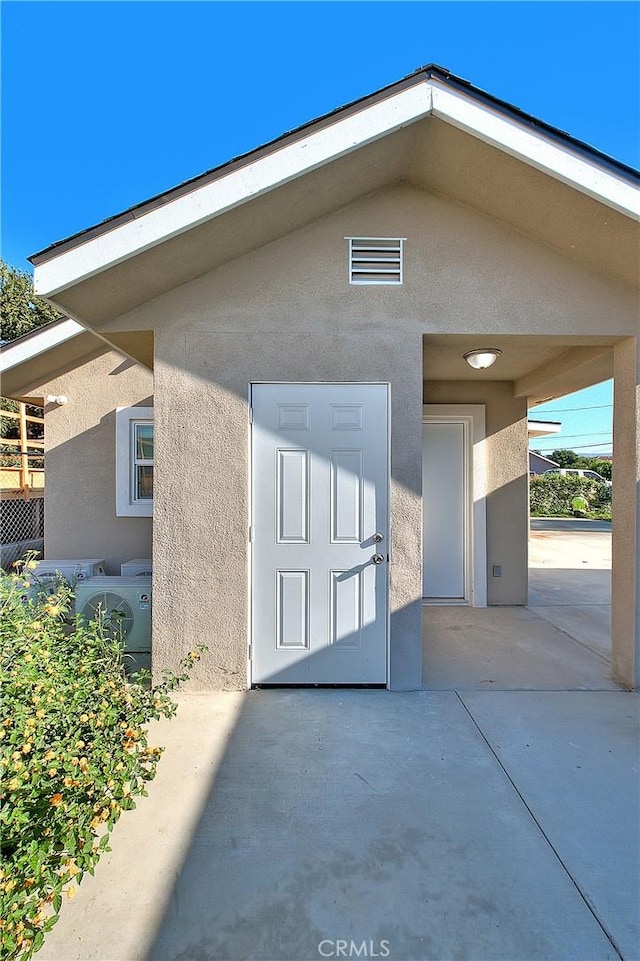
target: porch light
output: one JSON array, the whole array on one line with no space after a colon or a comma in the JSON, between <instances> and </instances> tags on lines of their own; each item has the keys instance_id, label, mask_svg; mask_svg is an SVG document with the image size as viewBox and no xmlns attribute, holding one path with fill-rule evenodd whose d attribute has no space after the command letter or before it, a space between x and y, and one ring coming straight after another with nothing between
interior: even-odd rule
<instances>
[{"instance_id":1,"label":"porch light","mask_svg":"<svg viewBox=\"0 0 640 961\"><path fill-rule=\"evenodd\" d=\"M482 348L478 349L474 349L465 353L463 357L469 365L471 367L477 370L481 370L491 367L502 353L501 349L493 348Z\"/></svg>"}]
</instances>

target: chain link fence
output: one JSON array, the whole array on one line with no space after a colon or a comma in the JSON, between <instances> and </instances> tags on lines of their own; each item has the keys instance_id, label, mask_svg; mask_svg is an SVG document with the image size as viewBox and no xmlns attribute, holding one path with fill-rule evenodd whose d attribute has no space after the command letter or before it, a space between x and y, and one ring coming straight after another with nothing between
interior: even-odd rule
<instances>
[{"instance_id":1,"label":"chain link fence","mask_svg":"<svg viewBox=\"0 0 640 961\"><path fill-rule=\"evenodd\" d=\"M0 566L7 571L15 561L20 559L29 551L36 551L41 554L43 550L44 526L44 497L31 496L28 500L22 498L2 499L0 503Z\"/></svg>"}]
</instances>

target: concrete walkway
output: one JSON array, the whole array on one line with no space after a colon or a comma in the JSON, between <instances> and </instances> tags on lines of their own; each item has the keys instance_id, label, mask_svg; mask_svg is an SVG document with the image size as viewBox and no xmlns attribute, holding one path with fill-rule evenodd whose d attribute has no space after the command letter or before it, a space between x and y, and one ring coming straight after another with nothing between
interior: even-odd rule
<instances>
[{"instance_id":1,"label":"concrete walkway","mask_svg":"<svg viewBox=\"0 0 640 961\"><path fill-rule=\"evenodd\" d=\"M396 695L385 691L273 690L236 694L182 695L177 718L154 725L154 739L168 747L148 797L120 820L113 835L113 850L83 882L76 900L64 904L62 918L47 939L38 961L303 961L334 957L386 957L396 961L636 961L639 955L637 696L623 692L426 691Z\"/></svg>"}]
</instances>

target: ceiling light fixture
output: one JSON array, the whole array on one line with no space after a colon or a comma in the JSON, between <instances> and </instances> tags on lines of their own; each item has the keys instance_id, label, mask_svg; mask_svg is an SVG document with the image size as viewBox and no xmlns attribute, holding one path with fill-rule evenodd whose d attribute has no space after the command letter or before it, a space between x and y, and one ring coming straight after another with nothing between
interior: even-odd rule
<instances>
[{"instance_id":1,"label":"ceiling light fixture","mask_svg":"<svg viewBox=\"0 0 640 961\"><path fill-rule=\"evenodd\" d=\"M501 349L493 348L481 348L466 352L463 357L472 369L481 370L491 367L502 353Z\"/></svg>"}]
</instances>

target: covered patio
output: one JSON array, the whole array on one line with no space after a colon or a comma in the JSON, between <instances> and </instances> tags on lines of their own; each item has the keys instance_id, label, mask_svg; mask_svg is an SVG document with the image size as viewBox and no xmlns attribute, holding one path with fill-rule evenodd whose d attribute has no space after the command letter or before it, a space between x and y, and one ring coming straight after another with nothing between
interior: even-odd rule
<instances>
[{"instance_id":1,"label":"covered patio","mask_svg":"<svg viewBox=\"0 0 640 961\"><path fill-rule=\"evenodd\" d=\"M487 608L425 606L423 610L424 638L424 686L430 690L559 690L620 690L611 675L611 524L607 522L532 518L529 545L529 604L521 607L506 606Z\"/></svg>"},{"instance_id":2,"label":"covered patio","mask_svg":"<svg viewBox=\"0 0 640 961\"><path fill-rule=\"evenodd\" d=\"M457 462L451 454L449 471L442 475L436 459L441 449L425 435L423 482L424 526L423 683L430 689L454 689L494 684L526 689L608 688L613 681L629 689L638 686L635 617L636 500L637 496L635 378L628 375L636 360L637 342L634 338L546 336L430 334L423 337L423 420L454 425L481 413L481 431L474 425ZM613 490L614 525L606 549L610 573L591 581L581 575L591 562L577 564L576 577L569 575L570 563L544 560L544 538L529 523L527 417L532 407L544 401L612 378L614 382L613 434L616 457ZM483 345L500 351L494 367L476 371L463 362L464 352ZM442 565L457 565L464 590L454 587L443 597ZM432 592L427 578L430 562L436 573ZM451 545L459 537L458 557L451 560ZM438 498L430 497L429 484L437 486ZM564 605L556 595L564 590L568 593ZM531 577L530 565L541 569ZM555 655L540 659L543 650ZM461 477L456 488L455 469ZM455 531L457 516L463 519Z\"/></svg>"}]
</instances>

